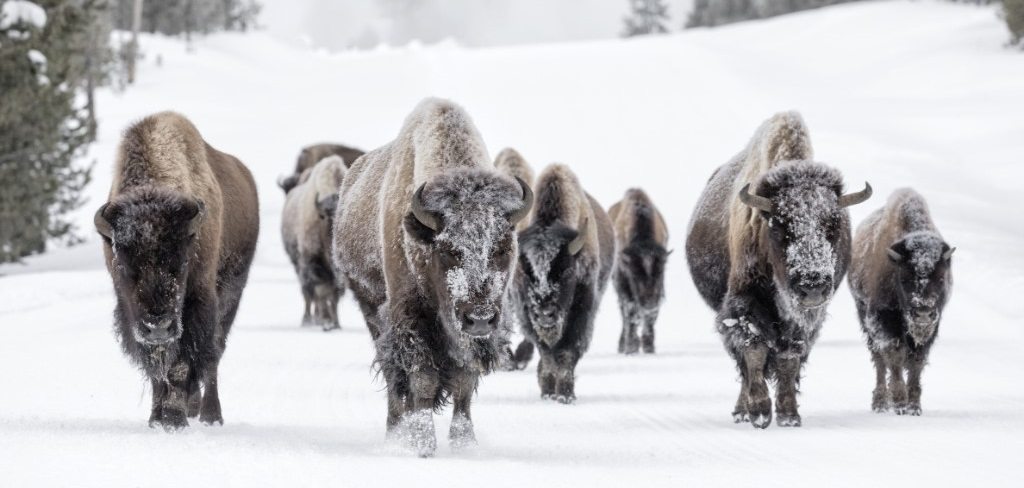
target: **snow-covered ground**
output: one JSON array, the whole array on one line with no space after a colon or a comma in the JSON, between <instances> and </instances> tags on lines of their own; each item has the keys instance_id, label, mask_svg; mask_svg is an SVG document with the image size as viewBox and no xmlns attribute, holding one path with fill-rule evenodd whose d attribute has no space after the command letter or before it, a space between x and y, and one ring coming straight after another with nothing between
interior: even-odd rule
<instances>
[{"instance_id":1,"label":"snow-covered ground","mask_svg":"<svg viewBox=\"0 0 1024 488\"><path fill-rule=\"evenodd\" d=\"M1001 46L1007 34L992 9L942 3L893 1L848 5L758 22L649 39L474 50L438 46L331 55L295 49L263 34L207 37L189 54L179 41L146 37L139 83L125 94L100 93L101 137L89 156L98 160L88 204L78 219L90 242L0 269L0 464L1 486L300 486L309 485L380 486L419 482L429 486L620 486L634 482L649 486L870 486L875 485L1020 486L1019 456L1024 450L1024 220L1019 209L1024 149L1024 57ZM352 301L343 302L341 333L299 328L301 295L278 236L283 196L274 184L304 144L332 139L372 149L394 137L407 111L428 94L454 98L472 113L493 154L511 144L539 167L554 160L569 163L595 197L610 206L629 185L645 187L667 215L674 249L655 356L623 357L614 353L620 322L613 292L606 295L591 349L579 365L576 406L541 401L533 371L493 374L482 381L474 411L479 447L455 454L446 447L447 414L437 422L441 445L437 457L423 461L384 444L385 396L369 365L373 347ZM689 213L711 171L741 149L762 119L784 109L799 109L809 123L819 159L841 168L852 188L869 179L877 197L852 210L855 223L883 203L892 189L911 184L929 198L939 227L954 246L954 294L924 378L923 417L871 413L873 373L846 286L840 290L802 381L803 427L758 429L732 423L730 413L740 385L711 323L713 316L693 290L681 250ZM132 120L164 108L187 113L213 145L241 157L258 177L263 229L256 261L220 371L225 427L200 426L172 435L146 427L150 391L122 356L111 331L112 291L90 220L108 188L112 158L120 131Z\"/></svg>"}]
</instances>

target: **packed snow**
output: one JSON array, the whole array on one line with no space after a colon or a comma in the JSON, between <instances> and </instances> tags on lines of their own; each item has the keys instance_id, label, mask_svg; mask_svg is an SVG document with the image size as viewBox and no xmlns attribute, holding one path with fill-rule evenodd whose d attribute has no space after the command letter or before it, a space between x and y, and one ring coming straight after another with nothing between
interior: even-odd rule
<instances>
[{"instance_id":1,"label":"packed snow","mask_svg":"<svg viewBox=\"0 0 1024 488\"><path fill-rule=\"evenodd\" d=\"M394 486L398 483L451 486L749 486L1019 486L1018 457L1024 450L1024 328L1024 222L1020 210L1024 62L1019 52L1002 48L1007 35L993 8L933 2L859 2L762 21L653 38L483 49L441 45L330 54L293 47L265 34L207 36L189 53L181 40L143 36L139 81L125 93L99 92L100 135L84 162L98 161L78 222L89 241L0 269L0 392L0 486ZM445 438L451 409L434 419L440 439L436 458L422 460L385 442L386 401L382 382L371 368L373 348L359 311L349 297L341 302L341 332L299 327L302 294L279 237L283 197L275 179L290 172L301 146L329 139L371 150L394 138L408 112L425 96L449 97L467 107L492 153L513 145L538 169L553 161L569 163L591 195L609 206L629 187L643 187L666 216L674 249L682 250L688 218L712 170L741 150L761 121L780 110L798 109L808 124L817 159L841 170L848 184L870 180L876 196L850 209L854 225L883 203L893 189L910 185L926 197L944 238L959 249L953 257L954 290L924 377L923 416L903 417L870 411L874 373L847 286L839 289L801 382L802 427L758 430L730 419L740 383L713 325L715 314L703 304L689 278L682 251L670 256L655 355L626 357L615 353L621 324L612 290L606 292L590 349L578 366L575 406L541 401L534 368L483 377L472 411L478 446L454 450ZM220 371L224 427L193 426L176 435L148 428L149 383L123 358L112 332L113 291L91 223L94 210L105 199L119 134L133 120L166 108L186 113L212 145L240 157L253 171L260 191L262 230L257 255Z\"/></svg>"}]
</instances>

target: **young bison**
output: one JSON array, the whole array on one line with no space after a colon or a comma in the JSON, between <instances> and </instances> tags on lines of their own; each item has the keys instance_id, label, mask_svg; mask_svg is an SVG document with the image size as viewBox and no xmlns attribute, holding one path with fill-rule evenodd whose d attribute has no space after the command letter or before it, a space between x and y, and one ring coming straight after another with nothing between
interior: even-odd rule
<instances>
[{"instance_id":1,"label":"young bison","mask_svg":"<svg viewBox=\"0 0 1024 488\"><path fill-rule=\"evenodd\" d=\"M609 214L613 224L618 251L613 277L613 282L618 295L623 324L618 349L618 353L635 354L642 347L644 353L654 353L654 327L664 295L664 276L667 259L671 251L667 250L668 231L664 219L647 194L642 189L629 189L623 199L610 207ZM642 337L638 337L638 331L642 331Z\"/></svg>"},{"instance_id":2,"label":"young bison","mask_svg":"<svg viewBox=\"0 0 1024 488\"><path fill-rule=\"evenodd\" d=\"M187 417L197 416L204 424L223 423L219 397L217 371L246 281L258 235L258 202L253 176L239 160L208 145L190 122L178 113L162 112L143 119L126 130L119 149L109 201L95 213L95 226L101 235L107 267L113 281L117 302L114 314L117 334L124 353L150 377L153 392L150 425L172 430L188 426Z\"/></svg>"},{"instance_id":3,"label":"young bison","mask_svg":"<svg viewBox=\"0 0 1024 488\"><path fill-rule=\"evenodd\" d=\"M518 249L513 227L530 211L533 195L526 183L505 176L494 168L478 131L462 108L446 100L426 99L410 114L396 140L365 155L349 171L342 186L335 229L335 260L376 339L376 362L388 386L387 434L403 440L421 456L431 456L437 447L432 414L452 399L455 408L449 436L454 449L475 442L470 405L480 377L497 366L507 348L506 294Z\"/></svg>"},{"instance_id":4,"label":"young bison","mask_svg":"<svg viewBox=\"0 0 1024 488\"><path fill-rule=\"evenodd\" d=\"M942 312L949 298L952 282L950 263L953 250L942 238L932 220L925 199L912 189L906 188L894 191L885 206L871 214L858 228L853 243L853 259L848 281L854 297L859 317L876 370L876 384L872 398L872 409L878 413L893 407L897 414L921 415L921 374L938 332ZM904 369L908 378L904 382Z\"/></svg>"},{"instance_id":5,"label":"young bison","mask_svg":"<svg viewBox=\"0 0 1024 488\"><path fill-rule=\"evenodd\" d=\"M520 265L517 280L518 295L522 303L519 311L523 334L540 352L538 377L542 398L568 403L576 401L574 368L590 344L597 310L607 284L614 258L615 244L611 221L598 202L585 192L572 171L566 165L554 164L543 171L536 181L537 201L529 227L519 235L520 251Z\"/></svg>"},{"instance_id":6,"label":"young bison","mask_svg":"<svg viewBox=\"0 0 1024 488\"><path fill-rule=\"evenodd\" d=\"M338 285L332 263L331 250L333 219L338 199L338 190L347 170L340 156L332 155L322 160L309 170L309 177L287 194L282 217L282 236L286 250L299 278L304 299L304 312L301 325L319 324L326 331L340 328L337 313L338 302L344 290Z\"/></svg>"},{"instance_id":7,"label":"young bison","mask_svg":"<svg viewBox=\"0 0 1024 488\"><path fill-rule=\"evenodd\" d=\"M800 426L801 420L796 399L800 370L806 361L826 316L826 309L847 268L850 258L850 228L847 207L865 201L872 193L869 185L863 191L844 195L840 172L814 161L808 131L800 115L794 112L777 114L761 126L745 150L713 173L694 211L686 243L687 259L696 287L708 305L717 311L716 327L730 356L735 360L742 377L741 389L733 414L735 422L750 421L755 427L766 428L772 421L772 408L766 381L774 379L777 384L776 408L779 426Z\"/></svg>"}]
</instances>

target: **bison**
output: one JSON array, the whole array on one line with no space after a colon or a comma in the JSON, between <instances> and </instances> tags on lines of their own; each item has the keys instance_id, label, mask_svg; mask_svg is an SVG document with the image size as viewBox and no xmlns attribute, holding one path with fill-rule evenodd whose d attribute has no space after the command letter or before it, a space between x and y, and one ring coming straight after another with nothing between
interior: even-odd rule
<instances>
[{"instance_id":1,"label":"bison","mask_svg":"<svg viewBox=\"0 0 1024 488\"><path fill-rule=\"evenodd\" d=\"M518 250L514 226L530 211L533 197L529 186L495 170L483 142L465 110L448 100L426 99L408 116L396 140L365 155L350 169L342 185L334 236L336 264L361 308L375 339L375 363L387 383L388 403L387 430L390 438L402 439L421 456L431 456L437 447L432 413L453 400L454 412L449 437L454 449L475 443L470 404L480 376L497 367L509 341L505 318L508 286Z\"/></svg>"},{"instance_id":2,"label":"bison","mask_svg":"<svg viewBox=\"0 0 1024 488\"><path fill-rule=\"evenodd\" d=\"M309 170L309 177L287 194L282 217L282 236L286 250L299 278L304 299L303 325L318 324L326 331L340 328L337 313L338 302L344 291L336 279L331 254L333 219L338 199L338 191L346 171L344 161L336 154L322 160ZM315 308L315 317L311 312L311 308Z\"/></svg>"},{"instance_id":3,"label":"bison","mask_svg":"<svg viewBox=\"0 0 1024 488\"><path fill-rule=\"evenodd\" d=\"M618 353L635 354L642 347L644 353L654 353L654 327L664 295L664 278L666 262L671 251L666 248L668 237L667 226L662 216L650 198L642 189L628 189L622 200L613 205L608 212L613 224L618 251L613 276L613 283L618 295L623 324L618 347ZM642 332L642 337L638 337L638 330Z\"/></svg>"},{"instance_id":4,"label":"bison","mask_svg":"<svg viewBox=\"0 0 1024 488\"><path fill-rule=\"evenodd\" d=\"M323 159L333 155L338 156L343 159L345 167L351 167L356 160L363 155L364 151L344 145L331 143L321 143L304 147L297 158L294 171L291 175L281 178L278 184L287 195L293 188L308 178L310 169Z\"/></svg>"},{"instance_id":5,"label":"bison","mask_svg":"<svg viewBox=\"0 0 1024 488\"><path fill-rule=\"evenodd\" d=\"M796 399L800 373L826 317L826 309L850 262L850 227L847 207L865 201L871 194L870 184L862 191L844 195L840 171L814 161L807 127L798 112L779 113L762 124L745 150L714 172L702 194L691 219L686 244L687 259L695 285L706 303L717 312L715 324L731 357L735 360L743 381L733 415L735 422L751 422L755 427L766 428L772 421L772 407L766 380L775 380L777 386L776 409L779 426L800 426L801 420Z\"/></svg>"},{"instance_id":6,"label":"bison","mask_svg":"<svg viewBox=\"0 0 1024 488\"><path fill-rule=\"evenodd\" d=\"M589 346L593 331L595 316L612 268L615 248L614 233L610 219L598 202L585 192L573 172L566 165L554 164L544 170L536 181L536 204L529 226L519 234L519 269L516 280L522 307L519 311L523 334L539 351L538 380L542 397L564 403L575 402L574 370L578 362Z\"/></svg>"},{"instance_id":7,"label":"bison","mask_svg":"<svg viewBox=\"0 0 1024 488\"><path fill-rule=\"evenodd\" d=\"M858 228L853 241L853 255L848 282L854 297L860 321L876 371L876 385L872 397L872 409L881 413L892 407L897 414L921 415L921 374L938 332L942 312L950 296L952 281L950 266L951 257L955 249L945 242L933 222L926 202L920 194L909 188L895 190L884 207L871 214ZM904 369L908 378L904 382Z\"/></svg>"},{"instance_id":8,"label":"bison","mask_svg":"<svg viewBox=\"0 0 1024 488\"><path fill-rule=\"evenodd\" d=\"M218 392L218 368L246 281L256 244L259 226L257 192L251 173L237 158L210 147L190 121L177 113L163 112L145 118L126 129L118 152L109 200L94 215L95 227L102 237L105 260L116 292L115 329L123 352L149 377L152 387L152 408L149 423L173 430L188 426L187 417L199 416L201 423L224 423Z\"/></svg>"}]
</instances>

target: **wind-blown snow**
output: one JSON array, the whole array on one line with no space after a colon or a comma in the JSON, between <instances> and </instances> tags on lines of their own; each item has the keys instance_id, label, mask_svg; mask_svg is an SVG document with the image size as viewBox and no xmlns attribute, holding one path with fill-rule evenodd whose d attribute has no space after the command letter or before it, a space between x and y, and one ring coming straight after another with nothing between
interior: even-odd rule
<instances>
[{"instance_id":1,"label":"wind-blown snow","mask_svg":"<svg viewBox=\"0 0 1024 488\"><path fill-rule=\"evenodd\" d=\"M263 34L208 36L189 54L179 41L144 36L137 84L123 93L99 91L100 138L84 161L98 160L88 202L75 219L91 240L0 272L0 486L409 486L414 483L460 486L750 486L1017 486L1019 453L1024 452L1024 360L1024 222L1020 214L1024 57L1002 47L1007 33L992 9L938 2L858 2L774 19L647 39L478 50L428 48L329 55L293 49ZM300 329L293 321L303 299L278 235L283 196L274 179L292 168L299 147L328 139L372 149L394 138L406 114L426 95L448 96L467 108L489 147L516 147L540 168L550 161L567 161L599 201L611 205L627 187L642 186L662 210L679 251L689 215L712 170L737 153L761 121L780 110L799 109L811 129L816 158L841 170L852 191L870 180L877 197L849 209L855 226L896 188L911 185L926 197L944 238L955 245L956 292L943 314L942 331L924 373L923 417L907 418L870 412L874 373L846 284L838 290L800 385L803 427L755 430L730 418L739 388L736 372L713 327L714 313L699 300L682 259L669 259L656 355L626 358L615 353L622 324L611 292L596 318L593 343L577 369L577 402L572 408L540 400L533 368L483 377L471 414L479 446L453 453L446 436L451 410L436 418L438 457L422 461L385 443L386 398L370 364L374 352L357 306L348 299L340 307L345 330L336 334ZM121 354L112 332L113 292L90 221L109 189L112 160L122 128L145 114L170 108L188 115L210 143L249 164L260 189L262 232L255 263L219 372L225 427L194 426L175 436L147 428L149 386Z\"/></svg>"},{"instance_id":2,"label":"wind-blown snow","mask_svg":"<svg viewBox=\"0 0 1024 488\"><path fill-rule=\"evenodd\" d=\"M39 29L44 28L47 22L47 15L44 9L33 2L24 0L6 0L0 7L0 29L6 29L20 22L33 26Z\"/></svg>"}]
</instances>

